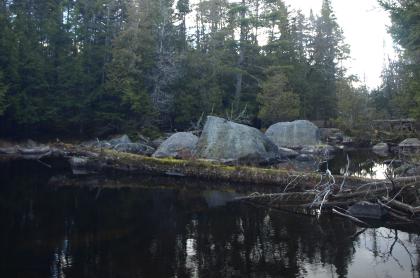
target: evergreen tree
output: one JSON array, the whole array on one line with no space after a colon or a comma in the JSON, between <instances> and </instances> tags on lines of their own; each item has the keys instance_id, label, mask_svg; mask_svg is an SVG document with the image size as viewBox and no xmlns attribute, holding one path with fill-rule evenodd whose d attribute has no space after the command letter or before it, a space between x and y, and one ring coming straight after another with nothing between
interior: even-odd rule
<instances>
[{"instance_id":1,"label":"evergreen tree","mask_svg":"<svg viewBox=\"0 0 420 278\"><path fill-rule=\"evenodd\" d=\"M280 121L289 121L298 118L300 106L299 97L297 94L290 90L286 76L273 69L270 70L274 70L274 74L270 74L267 80L263 84L262 93L258 96L258 100L261 106L259 116L262 120L264 125L267 126Z\"/></svg>"},{"instance_id":2,"label":"evergreen tree","mask_svg":"<svg viewBox=\"0 0 420 278\"><path fill-rule=\"evenodd\" d=\"M340 92L355 91L344 78L344 72L339 63L347 54L342 33L333 14L330 1L324 0L321 16L307 18L299 11L290 11L282 0L200 0L196 2L185 0L51 0L30 1L18 0L11 1L0 0L0 13L0 119L8 131L29 135L33 131L92 136L157 127L164 130L187 129L203 115L212 114L223 116L240 113L245 107L252 123L259 124L261 119L264 124L301 117L311 119L329 119L341 114L337 113L337 105L345 110L349 108L346 103L351 103ZM415 108L408 100L416 96L415 69L415 50L401 38L407 49L404 62L387 82L390 91L398 90L389 101L389 107L399 102L398 113ZM187 18L193 9L195 14L194 32L190 31ZM404 15L404 8L390 5L390 9ZM409 19L404 26L411 26L413 20Z\"/></svg>"},{"instance_id":3,"label":"evergreen tree","mask_svg":"<svg viewBox=\"0 0 420 278\"><path fill-rule=\"evenodd\" d=\"M398 79L403 81L402 85L398 88L392 88L388 86L389 82L389 77L385 74L383 90L388 90L393 90L397 96L395 104L400 107L400 115L411 115L420 119L420 30L420 23L419 19L420 9L420 3L415 0L381 0L380 3L391 15L392 24L390 31L394 39L402 48L402 56L400 60L401 69L398 73ZM382 92L386 95L386 91Z\"/></svg>"},{"instance_id":4,"label":"evergreen tree","mask_svg":"<svg viewBox=\"0 0 420 278\"><path fill-rule=\"evenodd\" d=\"M348 51L347 47L343 42L343 36L342 31L338 25L332 9L330 0L323 0L321 14L317 19L315 23L316 32L312 44L313 52L311 58L312 67L308 75L309 81L312 85L313 90L310 94L310 101L312 105L312 110L310 114L310 118L326 120L334 118L337 114L337 106L336 81L343 76L343 71L339 66L339 62L347 57Z\"/></svg>"}]
</instances>

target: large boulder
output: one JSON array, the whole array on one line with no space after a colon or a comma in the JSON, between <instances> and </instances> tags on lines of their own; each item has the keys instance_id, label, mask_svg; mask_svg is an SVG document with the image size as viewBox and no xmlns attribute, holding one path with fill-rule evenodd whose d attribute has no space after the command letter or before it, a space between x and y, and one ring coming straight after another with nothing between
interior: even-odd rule
<instances>
[{"instance_id":1,"label":"large boulder","mask_svg":"<svg viewBox=\"0 0 420 278\"><path fill-rule=\"evenodd\" d=\"M153 157L160 158L170 157L175 158L189 158L194 156L196 147L198 141L198 137L191 133L187 132L180 132L174 134L162 143L157 150L153 155Z\"/></svg>"},{"instance_id":2,"label":"large boulder","mask_svg":"<svg viewBox=\"0 0 420 278\"><path fill-rule=\"evenodd\" d=\"M255 128L232 122L222 118L212 116L208 116L197 146L197 156L201 158L222 161L234 161L239 163L256 164L270 163L276 160L279 155L278 149L275 144L270 141L262 132Z\"/></svg>"},{"instance_id":3,"label":"large boulder","mask_svg":"<svg viewBox=\"0 0 420 278\"><path fill-rule=\"evenodd\" d=\"M298 120L293 122L283 122L277 123L269 127L265 133L267 137L279 147L298 148L307 145L315 145L319 144L320 140L320 133L318 127L312 123L308 121L304 120Z\"/></svg>"}]
</instances>

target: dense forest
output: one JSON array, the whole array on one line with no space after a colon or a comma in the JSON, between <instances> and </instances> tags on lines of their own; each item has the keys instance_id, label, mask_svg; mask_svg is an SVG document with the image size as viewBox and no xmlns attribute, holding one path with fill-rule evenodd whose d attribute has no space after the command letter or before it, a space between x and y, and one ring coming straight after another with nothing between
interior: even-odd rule
<instances>
[{"instance_id":1,"label":"dense forest","mask_svg":"<svg viewBox=\"0 0 420 278\"><path fill-rule=\"evenodd\" d=\"M300 118L334 123L347 130L360 128L372 118L420 117L420 3L416 0L381 0L380 5L391 14L392 24L390 31L399 47L399 60L388 62L383 72L383 85L371 91L354 76L348 75L342 63L351 55L343 33L337 22L330 0L324 0L321 11L314 11L308 18L300 11L292 10L281 0L199 0L195 1L181 0L0 0L0 135L37 136L44 134L76 137L105 135L124 132L139 132L151 136L160 131L196 129L204 115L214 114L263 128L274 122Z\"/></svg>"}]
</instances>

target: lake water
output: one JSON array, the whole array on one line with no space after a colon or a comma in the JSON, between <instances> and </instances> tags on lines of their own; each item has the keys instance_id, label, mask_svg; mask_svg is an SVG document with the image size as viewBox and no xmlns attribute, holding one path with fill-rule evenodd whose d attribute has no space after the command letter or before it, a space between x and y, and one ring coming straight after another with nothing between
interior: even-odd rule
<instances>
[{"instance_id":1,"label":"lake water","mask_svg":"<svg viewBox=\"0 0 420 278\"><path fill-rule=\"evenodd\" d=\"M173 181L142 177L111 183L107 178L84 180L77 187L78 179L73 179L73 186L59 187L48 184L52 176L68 174L67 170L52 170L37 162L0 163L0 213L2 224L0 231L0 277L237 277L419 277L420 229L414 228L400 230L383 227L367 228L360 227L345 219L324 215L319 219L245 204L226 202L241 194L234 187L217 190L218 186L195 186L194 182L178 179ZM96 185L111 185L100 190Z\"/></svg>"},{"instance_id":2,"label":"lake water","mask_svg":"<svg viewBox=\"0 0 420 278\"><path fill-rule=\"evenodd\" d=\"M348 163L349 164L348 173L353 176L369 178L374 179L386 179L386 173L389 172L389 174L393 175L393 166L386 164L385 161L391 160L395 158L394 162L395 161L399 160L393 156L387 157L382 157L375 154L369 150L356 150L358 151L343 152L339 152L330 160L329 165L332 173L338 175L342 175L346 172ZM349 160L346 159L348 155Z\"/></svg>"}]
</instances>

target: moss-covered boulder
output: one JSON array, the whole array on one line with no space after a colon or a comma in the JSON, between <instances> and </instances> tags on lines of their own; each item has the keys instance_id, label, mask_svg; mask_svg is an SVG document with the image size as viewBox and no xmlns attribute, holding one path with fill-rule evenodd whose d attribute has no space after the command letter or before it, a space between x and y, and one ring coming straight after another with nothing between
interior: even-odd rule
<instances>
[{"instance_id":1,"label":"moss-covered boulder","mask_svg":"<svg viewBox=\"0 0 420 278\"><path fill-rule=\"evenodd\" d=\"M262 164L277 160L279 156L278 148L261 132L255 128L241 124L235 123L219 117L209 116L207 120L200 138L197 145L197 156L201 158L222 161L235 161L240 163L253 164Z\"/></svg>"}]
</instances>

